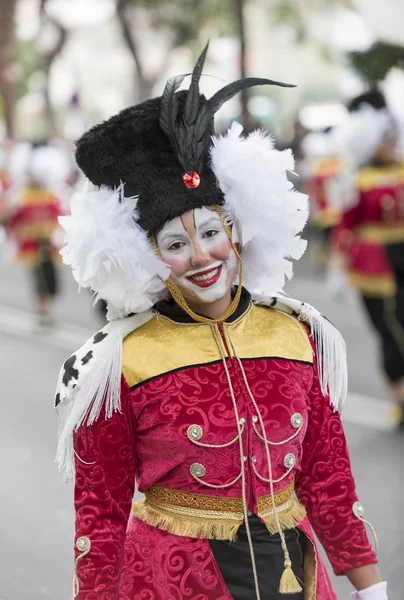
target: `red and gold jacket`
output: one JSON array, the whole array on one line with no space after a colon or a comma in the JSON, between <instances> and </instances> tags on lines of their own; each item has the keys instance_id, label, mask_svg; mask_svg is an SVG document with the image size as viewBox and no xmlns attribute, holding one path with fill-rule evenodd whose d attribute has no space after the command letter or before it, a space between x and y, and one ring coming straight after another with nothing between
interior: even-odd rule
<instances>
[{"instance_id":1,"label":"red and gold jacket","mask_svg":"<svg viewBox=\"0 0 404 600\"><path fill-rule=\"evenodd\" d=\"M245 293L235 314L224 324L195 323L188 316L160 308L148 321L123 339L121 409L106 418L106 408L90 426L82 426L74 433L76 534L75 541L75 597L81 600L139 600L143 598L165 599L231 600L210 548L208 538L234 539L243 520L243 485L248 511L258 516L272 533L276 531L265 446L270 450L274 499L282 529L297 527L310 539L305 558L305 599L330 600L337 599L314 541L313 528L326 551L335 573L377 562L365 531L340 418L321 391L317 370L314 343L307 328L294 317L265 306L254 305ZM76 366L92 360L91 350L82 357L74 354L64 365L63 380L70 385L78 378ZM145 499L132 504L135 484ZM101 344L106 334L96 334L93 344Z\"/></svg>"},{"instance_id":2,"label":"red and gold jacket","mask_svg":"<svg viewBox=\"0 0 404 600\"><path fill-rule=\"evenodd\" d=\"M386 167L368 167L361 170L358 176L358 203L352 208L343 214L339 225L334 232L333 245L333 250L345 256L350 281L353 286L367 296L382 297L390 297L394 295L396 289L394 275L389 263L385 248L387 244L404 243L404 165L398 165Z\"/></svg>"},{"instance_id":3,"label":"red and gold jacket","mask_svg":"<svg viewBox=\"0 0 404 600\"><path fill-rule=\"evenodd\" d=\"M22 194L17 207L10 215L7 223L9 232L16 240L18 247L17 260L29 265L36 265L42 260L42 246L45 241L53 260L61 261L58 250L52 242L52 235L58 227L58 218L63 212L59 201L51 191L43 188L26 188Z\"/></svg>"},{"instance_id":4,"label":"red and gold jacket","mask_svg":"<svg viewBox=\"0 0 404 600\"><path fill-rule=\"evenodd\" d=\"M321 229L327 229L335 226L339 223L341 215L339 210L333 206L329 187L332 182L344 170L344 164L339 158L333 157L334 158L319 159L315 162L312 168L314 172L304 181L304 191L308 194L310 201L310 217L313 223Z\"/></svg>"}]
</instances>

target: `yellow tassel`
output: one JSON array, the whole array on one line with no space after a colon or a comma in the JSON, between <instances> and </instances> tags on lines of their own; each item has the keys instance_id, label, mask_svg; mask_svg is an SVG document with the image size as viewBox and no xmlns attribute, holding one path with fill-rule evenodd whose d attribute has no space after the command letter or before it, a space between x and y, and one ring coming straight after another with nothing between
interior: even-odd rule
<instances>
[{"instance_id":1,"label":"yellow tassel","mask_svg":"<svg viewBox=\"0 0 404 600\"><path fill-rule=\"evenodd\" d=\"M285 568L280 581L279 590L280 594L294 594L303 591L296 577L293 572L291 567L292 565L291 561L287 559L284 564Z\"/></svg>"}]
</instances>

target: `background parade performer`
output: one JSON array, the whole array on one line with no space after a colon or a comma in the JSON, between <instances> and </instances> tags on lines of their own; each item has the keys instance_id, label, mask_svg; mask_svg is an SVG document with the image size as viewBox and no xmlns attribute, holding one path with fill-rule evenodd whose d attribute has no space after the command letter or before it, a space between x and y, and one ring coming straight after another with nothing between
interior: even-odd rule
<instances>
[{"instance_id":1,"label":"background parade performer","mask_svg":"<svg viewBox=\"0 0 404 600\"><path fill-rule=\"evenodd\" d=\"M291 152L278 152L263 131L242 137L242 127L235 123L224 136L214 137L213 116L223 103L245 87L278 83L263 79L245 79L228 85L207 100L199 92L199 82L206 54L206 47L193 72L189 91L177 91L184 77L170 78L162 96L127 109L89 131L77 143L76 160L92 184L72 198L71 215L60 220L67 233L63 259L72 266L76 280L107 300L109 323L63 363L54 400L60 424L57 460L67 479L75 475L76 522L74 596L80 600L107 597L121 600L183 598L211 600L276 600L289 595L296 599L336 600L336 596L314 541L312 525L326 550L335 573L346 575L357 590L355 600L387 600L386 583L380 581L376 556L366 536L363 507L358 500L339 414L347 387L345 345L338 331L311 306L270 291L280 291L293 270L289 259L298 259L306 247L299 235L307 219L307 198L293 190L286 173L294 168ZM131 505L135 482L146 498Z\"/></svg>"},{"instance_id":2,"label":"background parade performer","mask_svg":"<svg viewBox=\"0 0 404 600\"><path fill-rule=\"evenodd\" d=\"M16 260L27 267L31 274L35 304L34 309L40 325L51 325L53 321L52 314L52 302L59 290L59 282L57 266L60 262L59 247L56 242L56 234L59 229L58 218L64 212L58 197L53 193L51 183L59 171L63 158L58 150L41 141L40 143L24 144L14 150L15 155L10 158L16 186L14 207L10 209L7 219L7 231L9 236L14 239L17 245ZM64 163L61 169L64 173Z\"/></svg>"},{"instance_id":3,"label":"background parade performer","mask_svg":"<svg viewBox=\"0 0 404 600\"><path fill-rule=\"evenodd\" d=\"M0 228L1 228L6 219L7 213L7 195L10 185L10 180L8 172L8 154L10 150L6 142L2 145L0 145Z\"/></svg>"},{"instance_id":4,"label":"background parade performer","mask_svg":"<svg viewBox=\"0 0 404 600\"><path fill-rule=\"evenodd\" d=\"M315 239L311 243L310 254L314 267L322 269L326 267L329 259L329 248L332 230L338 225L341 215L339 201L334 192L335 188L334 181L342 175L346 168L345 162L338 151L334 141L333 128L328 128L323 131L314 131L307 134L302 141L303 158L299 171L304 183L303 188L309 197L310 207L310 220L315 232Z\"/></svg>"},{"instance_id":5,"label":"background parade performer","mask_svg":"<svg viewBox=\"0 0 404 600\"><path fill-rule=\"evenodd\" d=\"M378 89L365 93L352 100L349 106L350 118L340 134L340 143L349 159L357 168L356 179L357 183L356 200L344 213L335 232L333 248L332 268L344 268L348 275L349 282L358 292L367 315L379 337L382 369L391 387L396 407L397 423L403 425L404 391L404 288L401 282L404 248L404 165L397 161L397 145L398 139L396 123L389 112L383 95Z\"/></svg>"}]
</instances>

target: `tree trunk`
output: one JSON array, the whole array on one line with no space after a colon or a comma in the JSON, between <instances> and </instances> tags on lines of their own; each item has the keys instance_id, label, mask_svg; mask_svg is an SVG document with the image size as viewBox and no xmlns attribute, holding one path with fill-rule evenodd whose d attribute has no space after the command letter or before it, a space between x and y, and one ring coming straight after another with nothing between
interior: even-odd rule
<instances>
[{"instance_id":1,"label":"tree trunk","mask_svg":"<svg viewBox=\"0 0 404 600\"><path fill-rule=\"evenodd\" d=\"M15 86L15 38L14 15L16 0L2 0L0 12L0 97L3 107L3 114L6 130L6 135L9 139L13 139L14 131L14 122Z\"/></svg>"},{"instance_id":2,"label":"tree trunk","mask_svg":"<svg viewBox=\"0 0 404 600\"><path fill-rule=\"evenodd\" d=\"M143 67L138 50L130 25L127 15L127 8L130 3L132 7L135 3L133 1L125 0L117 0L116 13L121 29L124 41L134 60L136 68L136 74L137 84L136 88L137 96L136 101L139 102L148 98L154 83L154 81L150 81L145 77Z\"/></svg>"},{"instance_id":3,"label":"tree trunk","mask_svg":"<svg viewBox=\"0 0 404 600\"><path fill-rule=\"evenodd\" d=\"M44 91L45 109L50 135L56 135L58 132L58 126L56 121L55 112L54 112L50 97L50 87L51 79L50 74L53 63L56 58L60 53L65 45L67 40L67 30L59 23L53 19L48 19L58 31L59 37L59 41L49 54L45 55L44 60L44 69L46 76L46 83Z\"/></svg>"},{"instance_id":4,"label":"tree trunk","mask_svg":"<svg viewBox=\"0 0 404 600\"><path fill-rule=\"evenodd\" d=\"M57 56L59 55L66 43L68 34L66 29L56 20L53 18L48 16L46 12L46 7L48 0L41 0L40 8L41 24L43 27L46 23L50 23L58 32L59 38L55 47L47 54L43 57L44 61L44 70L46 77L46 82L44 92L44 97L46 118L50 135L56 135L58 132L58 128L54 111L50 98L50 73L52 65Z\"/></svg>"},{"instance_id":5,"label":"tree trunk","mask_svg":"<svg viewBox=\"0 0 404 600\"><path fill-rule=\"evenodd\" d=\"M240 77L244 79L247 75L246 58L246 42L244 18L244 0L234 0L234 4L237 22L237 27L240 44L239 65ZM241 93L241 118L244 128L249 131L250 117L248 109L248 90L243 90Z\"/></svg>"}]
</instances>

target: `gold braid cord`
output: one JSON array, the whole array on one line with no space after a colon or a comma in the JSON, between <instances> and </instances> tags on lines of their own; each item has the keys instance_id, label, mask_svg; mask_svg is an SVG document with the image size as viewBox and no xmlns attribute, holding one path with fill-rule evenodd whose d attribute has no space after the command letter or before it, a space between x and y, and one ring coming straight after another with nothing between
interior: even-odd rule
<instances>
[{"instance_id":1,"label":"gold braid cord","mask_svg":"<svg viewBox=\"0 0 404 600\"><path fill-rule=\"evenodd\" d=\"M279 589L280 594L294 594L303 590L292 569L292 564L287 547L283 529L280 511L276 505L274 487L274 479L272 473L272 458L270 453L269 444L265 440L264 444L267 460L268 470L269 476L270 492L272 508L271 513L274 518L274 531L278 531L281 541L281 545L284 555L284 570L280 580ZM242 376L249 396L257 414L264 440L268 439L265 430L263 419L260 411L250 387L241 361L237 355L233 341L229 334L229 338L233 353L239 365ZM295 516L297 522L304 517L304 510L300 510L300 505L298 505L298 511ZM296 521L293 526L294 517L291 517L291 527L296 526ZM267 529L271 530L266 521Z\"/></svg>"},{"instance_id":2,"label":"gold braid cord","mask_svg":"<svg viewBox=\"0 0 404 600\"><path fill-rule=\"evenodd\" d=\"M352 510L355 517L361 521L369 527L371 531L374 538L375 543L375 547L374 551L377 556L379 549L379 541L378 536L374 527L369 521L364 518L364 509L362 505L359 501L355 501L353 505Z\"/></svg>"},{"instance_id":3,"label":"gold braid cord","mask_svg":"<svg viewBox=\"0 0 404 600\"><path fill-rule=\"evenodd\" d=\"M91 548L91 540L87 537L83 536L83 537L78 538L76 542L76 546L80 553L77 557L75 561L74 567L73 590L73 598L77 598L80 592L79 583L77 572L78 562L83 558L90 552Z\"/></svg>"},{"instance_id":4,"label":"gold braid cord","mask_svg":"<svg viewBox=\"0 0 404 600\"><path fill-rule=\"evenodd\" d=\"M238 306L241 296L243 277L243 263L237 246L233 243L231 227L226 223L220 206L217 205L213 207L220 217L231 242L234 251L239 260L239 282L236 293L229 307L225 313L218 318L212 319L197 314L189 307L183 295L170 276L165 282L166 286L174 300L183 310L197 322L202 323L216 323L225 321L234 313ZM160 256L157 243L155 236L152 236L151 240L157 254Z\"/></svg>"}]
</instances>

